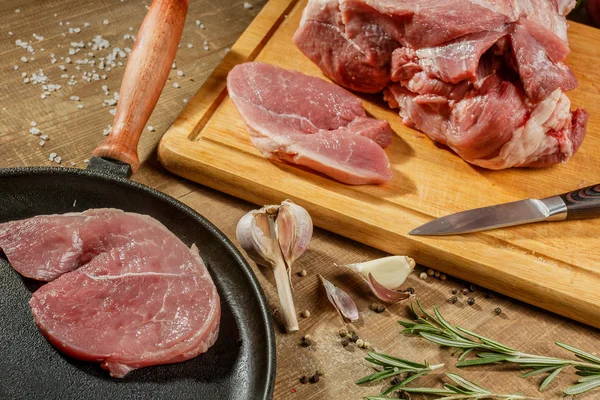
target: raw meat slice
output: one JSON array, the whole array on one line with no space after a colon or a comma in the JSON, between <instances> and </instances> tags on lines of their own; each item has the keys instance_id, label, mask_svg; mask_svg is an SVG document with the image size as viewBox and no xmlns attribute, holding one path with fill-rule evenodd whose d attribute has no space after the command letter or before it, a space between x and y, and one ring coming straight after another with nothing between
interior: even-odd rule
<instances>
[{"instance_id":1,"label":"raw meat slice","mask_svg":"<svg viewBox=\"0 0 600 400\"><path fill-rule=\"evenodd\" d=\"M584 110L569 111L570 102L562 92L578 86L574 74L564 62L569 52L565 14L575 6L575 0L460 0L450 1L426 0L309 0L299 28L294 37L295 44L331 78L342 85L360 91L371 92L388 81L383 94L391 107L398 108L404 124L421 130L434 140L447 145L468 162L488 168L497 169L517 166L540 167L566 161L577 151L585 135L588 114ZM328 17L339 38L333 41L310 29L311 24L323 22ZM376 56L377 61L365 72L365 58L356 55ZM385 45L378 51L376 38L386 39ZM339 59L334 60L326 55L334 55ZM375 80L377 86L367 86Z\"/></svg>"},{"instance_id":2,"label":"raw meat slice","mask_svg":"<svg viewBox=\"0 0 600 400\"><path fill-rule=\"evenodd\" d=\"M33 294L30 303L35 321L42 332L57 349L70 356L83 360L98 362L114 377L122 377L132 370L146 366L184 361L206 351L217 340L220 317L220 299L211 278L195 246L190 250L168 229L151 217L109 209L97 209L80 213L35 217L28 220L6 223L0 227L11 226L13 241L3 241L3 249L13 265L39 259L37 255L26 257L14 252L14 244L18 251L41 252L59 260L58 253L63 251L70 266L78 269L64 274L43 286ZM43 245L52 247L52 243L32 230L36 227L44 227L42 232L52 232L52 237L59 245L46 252ZM27 246L19 246L18 242L33 242ZM51 222L56 227L50 230ZM42 270L48 270L44 264Z\"/></svg>"},{"instance_id":3,"label":"raw meat slice","mask_svg":"<svg viewBox=\"0 0 600 400\"><path fill-rule=\"evenodd\" d=\"M316 77L310 77L295 71L290 71L264 63L252 62L236 66L228 75L228 91L248 129L253 143L265 157L310 168L348 184L382 183L390 180L392 176L389 160L382 148L391 144L392 132L389 124L366 116L361 100L339 87Z\"/></svg>"}]
</instances>

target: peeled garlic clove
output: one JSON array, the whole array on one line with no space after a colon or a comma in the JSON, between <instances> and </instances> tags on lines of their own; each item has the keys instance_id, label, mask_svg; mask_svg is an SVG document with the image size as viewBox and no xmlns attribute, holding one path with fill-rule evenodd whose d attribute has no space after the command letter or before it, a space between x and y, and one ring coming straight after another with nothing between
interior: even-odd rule
<instances>
[{"instance_id":1,"label":"peeled garlic clove","mask_svg":"<svg viewBox=\"0 0 600 400\"><path fill-rule=\"evenodd\" d=\"M352 322L358 320L359 316L357 306L349 295L339 288L334 286L333 284L325 279L320 275L318 275L321 280L326 291L327 296L332 305L335 307L339 315L346 318Z\"/></svg>"},{"instance_id":2,"label":"peeled garlic clove","mask_svg":"<svg viewBox=\"0 0 600 400\"><path fill-rule=\"evenodd\" d=\"M373 293L379 299L384 302L391 303L395 303L406 299L410 297L409 293L395 291L387 288L380 284L374 277L370 272L368 275L367 281Z\"/></svg>"},{"instance_id":3,"label":"peeled garlic clove","mask_svg":"<svg viewBox=\"0 0 600 400\"><path fill-rule=\"evenodd\" d=\"M382 286L388 289L397 289L403 284L416 265L415 261L411 258L407 256L390 256L366 262L343 265L360 273L367 282L369 282L369 274L372 274L375 280Z\"/></svg>"},{"instance_id":4,"label":"peeled garlic clove","mask_svg":"<svg viewBox=\"0 0 600 400\"><path fill-rule=\"evenodd\" d=\"M305 209L289 200L284 200L279 208L277 216L277 229L280 247L288 268L304 253L307 248L312 237L313 229L313 225L311 217Z\"/></svg>"}]
</instances>

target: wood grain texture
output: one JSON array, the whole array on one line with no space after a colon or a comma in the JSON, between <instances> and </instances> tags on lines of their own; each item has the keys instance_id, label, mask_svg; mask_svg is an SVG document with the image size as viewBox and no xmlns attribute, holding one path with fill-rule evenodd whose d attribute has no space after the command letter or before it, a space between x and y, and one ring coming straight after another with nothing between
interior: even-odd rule
<instances>
[{"instance_id":1,"label":"wood grain texture","mask_svg":"<svg viewBox=\"0 0 600 400\"><path fill-rule=\"evenodd\" d=\"M180 40L188 8L189 0L154 0L150 7L138 32L136 41L130 54L119 91L119 99L111 133L107 138L104 143L94 150L94 156L117 160L129 164L134 174L139 168L138 145L140 137L165 85L174 60Z\"/></svg>"},{"instance_id":2,"label":"wood grain texture","mask_svg":"<svg viewBox=\"0 0 600 400\"><path fill-rule=\"evenodd\" d=\"M101 105L121 85L124 67L113 70L106 81L80 82L73 86L63 84L63 88L45 100L40 99L42 89L37 85L23 85L20 73L25 71L30 75L41 68L54 80L59 80L61 72L50 60L49 53L65 57L71 41L88 40L99 34L111 41L111 46L131 46L131 41L122 40L124 34L137 32L150 2L138 0L101 0L92 2L80 0L5 0L0 2L0 157L0 168L38 165L58 166L47 157L53 151L64 157L61 166L84 167L83 161L104 138L101 133L113 119L108 108ZM509 368L483 367L459 371L453 367L454 359L445 351L420 339L400 335L397 319L409 317L406 303L396 304L380 315L368 310L368 304L376 301L362 280L332 265L358 262L385 256L383 252L322 229L316 229L308 252L294 265L294 273L305 268L309 274L303 278L293 274L294 298L298 312L310 309L310 319L299 318L300 332L287 335L276 329L278 359L275 400L359 399L378 392L380 386L360 387L353 384L355 380L371 372L362 350L342 348L336 335L341 323L319 284L316 274L320 274L350 294L358 304L361 318L353 327L378 350L420 361L447 362L449 369L496 391L524 393L546 399L561 399L560 389L573 383L576 378L572 373L565 373L541 395L536 390L539 379L519 379L520 373ZM184 107L183 99L191 99L226 53L226 48L230 47L254 18L265 1L250 0L254 8L244 9L243 1L223 0L219 1L193 0L190 5L176 62L185 77L178 77L174 69L149 122L156 132L144 130L139 147L141 166L133 179L173 196L204 215L235 242L235 225L254 205L168 173L156 160L156 148L160 138ZM466 283L450 278L444 282L432 278L422 281L417 275L424 270L420 268L409 277L404 287L413 287L426 306L438 305L449 320L528 352L566 357L567 353L555 347L551 341L559 339L596 354L600 351L600 336L597 330L500 295L488 300L479 288L471 295L477 300L473 308L467 305L465 296L458 294L458 304L447 303L452 288L463 289ZM31 40L33 32L46 38L36 46L35 61L24 64L18 60L28 52L13 45L16 39ZM278 307L275 283L271 273L252 266L274 310ZM38 146L39 138L28 133L32 119L50 138L43 148ZM301 385L297 378L314 373L320 367L326 373L318 384ZM303 334L311 334L316 342L315 347L303 348L299 344ZM418 385L439 385L442 374L438 373L420 381ZM77 35L68 34L68 27L81 27L85 21L91 25ZM75 70L75 64L68 64L67 73L79 75L90 68L82 65L82 71ZM76 102L68 100L71 95L80 96L84 109L76 109ZM449 194L447 200L455 210L460 208L460 203ZM592 400L597 398L597 391L576 399ZM410 155L410 150L396 139L395 145ZM112 93L104 97L101 87L105 83ZM195 23L196 18L206 25L206 29L200 29ZM426 146L426 154L435 155L435 148ZM592 75L594 60L591 56L587 61ZM210 51L203 50L203 41L208 39ZM503 310L499 317L493 311L497 306ZM178 89L171 87L176 80L182 86ZM234 114L231 121L235 124L239 117ZM588 184L599 182L590 178Z\"/></svg>"}]
</instances>

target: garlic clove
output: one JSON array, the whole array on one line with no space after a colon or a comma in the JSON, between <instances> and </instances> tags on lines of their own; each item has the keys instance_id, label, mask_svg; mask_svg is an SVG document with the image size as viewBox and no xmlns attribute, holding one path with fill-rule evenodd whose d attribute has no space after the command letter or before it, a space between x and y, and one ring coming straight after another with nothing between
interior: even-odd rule
<instances>
[{"instance_id":1,"label":"garlic clove","mask_svg":"<svg viewBox=\"0 0 600 400\"><path fill-rule=\"evenodd\" d=\"M277 216L277 230L281 251L288 267L291 268L292 264L304 253L308 246L312 237L313 229L312 219L306 210L302 207L289 200L284 200L279 208Z\"/></svg>"},{"instance_id":2,"label":"garlic clove","mask_svg":"<svg viewBox=\"0 0 600 400\"><path fill-rule=\"evenodd\" d=\"M359 316L358 310L356 304L348 294L325 279L319 274L319 276L326 291L327 297L342 319L345 317L352 322L358 320Z\"/></svg>"},{"instance_id":3,"label":"garlic clove","mask_svg":"<svg viewBox=\"0 0 600 400\"><path fill-rule=\"evenodd\" d=\"M409 298L410 294L406 292L400 292L386 288L377 281L371 273L368 274L367 282L370 286L371 290L376 297L382 301L389 303L395 303Z\"/></svg>"},{"instance_id":4,"label":"garlic clove","mask_svg":"<svg viewBox=\"0 0 600 400\"><path fill-rule=\"evenodd\" d=\"M372 274L375 280L382 286L388 289L397 289L403 284L416 265L415 261L411 258L407 256L391 256L360 263L349 264L343 266L351 269L361 274L364 279L369 283L369 274Z\"/></svg>"}]
</instances>

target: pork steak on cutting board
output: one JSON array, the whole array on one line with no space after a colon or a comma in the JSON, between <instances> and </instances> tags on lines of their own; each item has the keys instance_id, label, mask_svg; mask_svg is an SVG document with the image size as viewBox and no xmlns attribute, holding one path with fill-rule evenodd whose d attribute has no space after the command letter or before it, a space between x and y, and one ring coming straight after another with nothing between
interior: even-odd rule
<instances>
[{"instance_id":1,"label":"pork steak on cutting board","mask_svg":"<svg viewBox=\"0 0 600 400\"><path fill-rule=\"evenodd\" d=\"M392 177L390 162L383 149L392 143L392 131L388 122L375 119L367 116L361 100L344 89L321 79L261 62L249 62L235 66L228 75L227 86L229 94L248 129L252 143L267 158L307 167L347 184L355 185L388 182Z\"/></svg>"},{"instance_id":2,"label":"pork steak on cutting board","mask_svg":"<svg viewBox=\"0 0 600 400\"><path fill-rule=\"evenodd\" d=\"M132 370L146 366L184 361L206 351L217 340L220 317L220 299L212 280L195 246L190 249L158 221L148 216L109 209L97 209L79 213L34 217L29 219L0 224L0 246L16 270L27 276L48 280L59 276L33 293L30 303L35 322L43 333L56 348L70 356L83 360L98 362L114 377L122 377Z\"/></svg>"}]
</instances>

